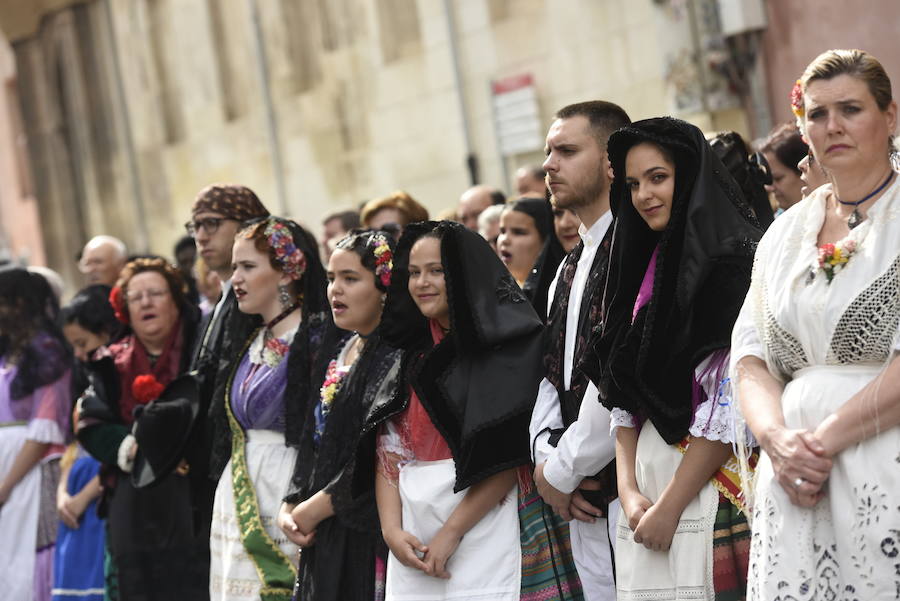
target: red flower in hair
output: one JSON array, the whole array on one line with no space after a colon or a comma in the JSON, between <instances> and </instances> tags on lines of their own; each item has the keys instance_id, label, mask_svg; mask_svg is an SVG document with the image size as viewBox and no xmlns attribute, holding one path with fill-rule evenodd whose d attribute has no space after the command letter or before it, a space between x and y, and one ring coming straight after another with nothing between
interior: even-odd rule
<instances>
[{"instance_id":1,"label":"red flower in hair","mask_svg":"<svg viewBox=\"0 0 900 601\"><path fill-rule=\"evenodd\" d=\"M129 323L129 319L125 309L124 295L120 287L116 286L111 289L109 297L109 302L113 309L115 317L122 323L128 325Z\"/></svg>"},{"instance_id":2,"label":"red flower in hair","mask_svg":"<svg viewBox=\"0 0 900 601\"><path fill-rule=\"evenodd\" d=\"M136 376L132 384L132 395L139 404L145 404L158 398L165 388L153 375L149 374Z\"/></svg>"}]
</instances>

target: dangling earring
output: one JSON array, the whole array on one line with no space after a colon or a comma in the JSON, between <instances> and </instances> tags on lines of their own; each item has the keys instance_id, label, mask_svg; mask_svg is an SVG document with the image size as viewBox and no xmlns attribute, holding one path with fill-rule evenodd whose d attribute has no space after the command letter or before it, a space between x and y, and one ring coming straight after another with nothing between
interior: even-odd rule
<instances>
[{"instance_id":1,"label":"dangling earring","mask_svg":"<svg viewBox=\"0 0 900 601\"><path fill-rule=\"evenodd\" d=\"M283 308L286 309L292 305L292 300L290 292L288 286L283 284L278 286L279 301Z\"/></svg>"},{"instance_id":2,"label":"dangling earring","mask_svg":"<svg viewBox=\"0 0 900 601\"><path fill-rule=\"evenodd\" d=\"M381 297L381 303L382 307L384 307L386 302L386 294L382 294Z\"/></svg>"}]
</instances>

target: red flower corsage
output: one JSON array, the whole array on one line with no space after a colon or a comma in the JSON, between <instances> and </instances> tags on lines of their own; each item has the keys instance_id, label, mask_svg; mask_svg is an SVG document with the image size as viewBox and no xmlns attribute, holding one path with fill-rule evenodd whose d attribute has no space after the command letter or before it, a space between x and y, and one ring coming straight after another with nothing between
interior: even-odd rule
<instances>
[{"instance_id":1,"label":"red flower corsage","mask_svg":"<svg viewBox=\"0 0 900 601\"><path fill-rule=\"evenodd\" d=\"M165 388L152 374L138 375L132 383L132 394L136 401L141 404L145 404L156 399L161 395Z\"/></svg>"},{"instance_id":2,"label":"red flower corsage","mask_svg":"<svg viewBox=\"0 0 900 601\"><path fill-rule=\"evenodd\" d=\"M128 325L129 323L129 319L125 307L124 295L121 288L116 286L111 289L109 296L109 302L113 309L115 317L122 323Z\"/></svg>"}]
</instances>

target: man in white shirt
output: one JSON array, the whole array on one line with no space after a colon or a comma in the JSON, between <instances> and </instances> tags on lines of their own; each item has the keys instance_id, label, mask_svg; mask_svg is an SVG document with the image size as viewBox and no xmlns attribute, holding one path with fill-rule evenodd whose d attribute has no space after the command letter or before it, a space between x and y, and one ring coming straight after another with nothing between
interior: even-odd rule
<instances>
[{"instance_id":1,"label":"man in white shirt","mask_svg":"<svg viewBox=\"0 0 900 601\"><path fill-rule=\"evenodd\" d=\"M545 358L546 376L541 383L530 426L537 489L545 501L570 524L573 555L587 600L615 600L612 535L608 530L615 524L615 442L609 433L609 413L599 402L597 389L578 367L593 328L598 328L612 234L609 196L610 170L605 146L611 132L631 123L626 113L619 106L601 100L570 105L558 111L546 139L544 168L554 207L572 210L581 219L581 241L563 262L549 291L548 339Z\"/></svg>"}]
</instances>

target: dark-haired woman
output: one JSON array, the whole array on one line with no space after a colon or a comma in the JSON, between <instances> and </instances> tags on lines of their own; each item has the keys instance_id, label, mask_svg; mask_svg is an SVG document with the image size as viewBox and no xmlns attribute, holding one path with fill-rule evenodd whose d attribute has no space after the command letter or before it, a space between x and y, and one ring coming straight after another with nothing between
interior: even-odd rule
<instances>
[{"instance_id":1,"label":"dark-haired woman","mask_svg":"<svg viewBox=\"0 0 900 601\"><path fill-rule=\"evenodd\" d=\"M116 317L131 328L131 334L93 352L89 366L92 384L76 404L77 439L89 453L103 464L101 471L104 493L101 507L107 519L107 546L110 556L106 571L107 592L124 600L161 600L205 597L208 559L203 541L195 539L188 479L181 473L168 474L151 488L136 489L130 478L137 446L131 433L137 409L155 399L166 385L186 370L199 313L186 299L187 288L177 269L161 258L140 258L127 263L109 297Z\"/></svg>"},{"instance_id":2,"label":"dark-haired woman","mask_svg":"<svg viewBox=\"0 0 900 601\"><path fill-rule=\"evenodd\" d=\"M612 209L617 219L608 283L605 328L598 342L601 400L612 412L612 425L615 430L618 489L622 509L615 546L617 599L698 599L741 598L745 585L750 532L742 516L738 473L729 470L734 435L726 392L730 333L748 286L753 250L760 235L753 213L698 128L673 118L638 121L610 136L608 151L615 177L611 190Z\"/></svg>"},{"instance_id":3,"label":"dark-haired woman","mask_svg":"<svg viewBox=\"0 0 900 601\"><path fill-rule=\"evenodd\" d=\"M499 256L534 307L542 321L547 315L547 292L556 272L557 268L565 253L555 233L553 212L549 201L544 198L530 197L522 197L508 203L503 209L500 218L500 232L497 242L497 249Z\"/></svg>"},{"instance_id":4,"label":"dark-haired woman","mask_svg":"<svg viewBox=\"0 0 900 601\"><path fill-rule=\"evenodd\" d=\"M383 535L389 547L386 599L519 599L521 583L521 557L516 499L517 468L529 463L528 424L540 377L542 323L513 279L482 237L459 224L427 222L408 226L395 255L394 274L382 323L384 339L403 350L400 378L394 397L381 409L386 419L378 446L379 466L375 490Z\"/></svg>"},{"instance_id":5,"label":"dark-haired woman","mask_svg":"<svg viewBox=\"0 0 900 601\"><path fill-rule=\"evenodd\" d=\"M2 268L0 272L0 541L0 578L5 599L49 601L55 531L55 504L52 499L58 476L57 458L62 451L68 429L70 360L65 343L55 324L57 304L49 286L44 278L20 268Z\"/></svg>"},{"instance_id":6,"label":"dark-haired woman","mask_svg":"<svg viewBox=\"0 0 900 601\"><path fill-rule=\"evenodd\" d=\"M330 257L328 267L328 295L335 326L349 333L339 342L328 365L325 379L314 392L310 418L306 421L299 451L302 461L298 461L290 493L278 519L287 536L302 546L295 599L323 601L369 601L383 597L386 550L381 536L375 500L372 470L374 447L373 429L366 419L383 387L391 385L400 353L382 343L378 329L392 271L393 237L387 232L366 230L353 232L339 242ZM357 469L357 449L365 451L361 454L362 470ZM307 541L314 534L314 542Z\"/></svg>"},{"instance_id":7,"label":"dark-haired woman","mask_svg":"<svg viewBox=\"0 0 900 601\"><path fill-rule=\"evenodd\" d=\"M216 488L211 531L210 597L216 600L259 599L289 601L297 575L297 545L285 536L277 524L277 514L294 472L305 407L312 385L314 368L328 320L325 296L326 281L313 236L292 221L271 216L248 224L236 235L232 253L233 268L232 285L240 311L247 322L256 325L233 364L224 398L230 437L230 457Z\"/></svg>"},{"instance_id":8,"label":"dark-haired woman","mask_svg":"<svg viewBox=\"0 0 900 601\"><path fill-rule=\"evenodd\" d=\"M102 491L99 473L101 464L74 441L68 447L60 462L61 470L60 482L57 491L57 504L60 520L54 561L53 584L53 601L63 601L75 598L86 601L102 601L104 592L104 577L105 521L97 513L97 503ZM88 385L84 366L95 350L119 338L124 326L115 316L109 301L110 287L98 284L82 289L60 312L59 320L64 335L74 351L77 362L73 376L73 391L76 399Z\"/></svg>"},{"instance_id":9,"label":"dark-haired woman","mask_svg":"<svg viewBox=\"0 0 900 601\"><path fill-rule=\"evenodd\" d=\"M770 134L761 148L770 168L772 179L771 185L767 187L778 203L779 215L802 199L801 189L803 184L800 178L801 173L798 164L807 153L808 147L796 125L789 123L776 127Z\"/></svg>"}]
</instances>

